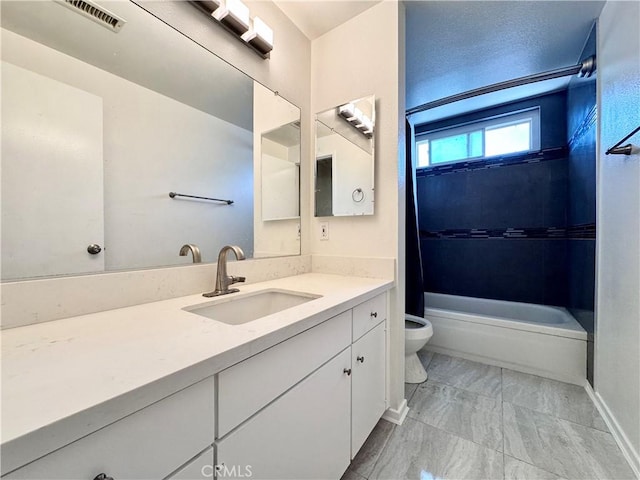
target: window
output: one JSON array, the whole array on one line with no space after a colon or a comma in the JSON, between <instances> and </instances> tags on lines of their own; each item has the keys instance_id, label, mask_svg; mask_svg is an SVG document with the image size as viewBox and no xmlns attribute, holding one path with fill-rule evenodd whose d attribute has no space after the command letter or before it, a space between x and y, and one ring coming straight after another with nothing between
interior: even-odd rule
<instances>
[{"instance_id":1,"label":"window","mask_svg":"<svg viewBox=\"0 0 640 480\"><path fill-rule=\"evenodd\" d=\"M522 152L536 151L540 149L539 109L535 108L497 117L485 119L480 121L424 133L416 136L417 167L421 168L436 165Z\"/></svg>"}]
</instances>

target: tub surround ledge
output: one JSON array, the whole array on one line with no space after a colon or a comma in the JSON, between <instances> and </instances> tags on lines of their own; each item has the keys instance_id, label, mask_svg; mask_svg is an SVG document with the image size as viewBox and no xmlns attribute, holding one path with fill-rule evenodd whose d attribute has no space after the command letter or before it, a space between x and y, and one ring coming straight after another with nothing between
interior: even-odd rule
<instances>
[{"instance_id":1,"label":"tub surround ledge","mask_svg":"<svg viewBox=\"0 0 640 480\"><path fill-rule=\"evenodd\" d=\"M198 294L5 330L2 335L3 361L2 410L2 475L189 386L253 355L321 323L393 287L393 278L379 279L316 273L298 275L241 286L238 295L267 289L280 289L322 295L320 298L243 325L227 325L181 309L185 307L212 301Z\"/></svg>"}]
</instances>

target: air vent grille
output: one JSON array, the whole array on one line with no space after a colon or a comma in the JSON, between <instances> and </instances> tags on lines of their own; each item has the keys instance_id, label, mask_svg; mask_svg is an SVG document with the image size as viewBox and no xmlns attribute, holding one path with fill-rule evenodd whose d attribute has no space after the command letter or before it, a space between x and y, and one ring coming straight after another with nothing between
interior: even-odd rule
<instances>
[{"instance_id":1,"label":"air vent grille","mask_svg":"<svg viewBox=\"0 0 640 480\"><path fill-rule=\"evenodd\" d=\"M67 7L76 12L81 14L97 23L114 32L119 32L126 22L125 20L112 13L89 0L57 0L58 3Z\"/></svg>"}]
</instances>

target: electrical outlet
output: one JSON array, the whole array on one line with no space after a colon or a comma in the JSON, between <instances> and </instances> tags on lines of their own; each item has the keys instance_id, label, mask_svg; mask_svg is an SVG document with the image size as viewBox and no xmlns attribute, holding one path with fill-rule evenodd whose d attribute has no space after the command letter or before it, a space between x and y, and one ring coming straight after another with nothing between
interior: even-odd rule
<instances>
[{"instance_id":1,"label":"electrical outlet","mask_svg":"<svg viewBox=\"0 0 640 480\"><path fill-rule=\"evenodd\" d=\"M321 241L325 241L329 240L329 226L328 222L321 222L320 225L320 239Z\"/></svg>"}]
</instances>

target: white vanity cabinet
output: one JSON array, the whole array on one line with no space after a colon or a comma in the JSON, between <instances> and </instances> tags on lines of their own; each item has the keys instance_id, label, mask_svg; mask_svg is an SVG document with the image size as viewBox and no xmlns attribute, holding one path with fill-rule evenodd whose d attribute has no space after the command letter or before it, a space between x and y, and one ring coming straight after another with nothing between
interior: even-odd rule
<instances>
[{"instance_id":1,"label":"white vanity cabinet","mask_svg":"<svg viewBox=\"0 0 640 480\"><path fill-rule=\"evenodd\" d=\"M120 480L193 480L209 478L302 479L339 479L386 409L386 293L383 293L256 354L211 376L66 445L53 446L53 451L3 475L1 479L60 480L93 480L97 478ZM48 431L51 436L63 425L53 426Z\"/></svg>"},{"instance_id":2,"label":"white vanity cabinet","mask_svg":"<svg viewBox=\"0 0 640 480\"><path fill-rule=\"evenodd\" d=\"M241 478L243 474L258 479L339 479L386 409L386 299L384 294L368 301L264 352L230 368L219 376L218 389L219 400L218 423L222 426L216 444L216 463L220 473L219 478ZM234 381L234 372L244 381ZM294 385L293 378L305 377ZM352 335L355 331L360 335L356 340ZM232 391L225 391L232 386L237 387ZM370 314L377 311L377 317Z\"/></svg>"},{"instance_id":3,"label":"white vanity cabinet","mask_svg":"<svg viewBox=\"0 0 640 480\"><path fill-rule=\"evenodd\" d=\"M350 350L346 349L225 438L217 442L217 463L220 473L219 478L240 478L243 472L250 471L252 478L292 480L313 479L338 479L350 463L350 377L343 371L350 367Z\"/></svg>"},{"instance_id":4,"label":"white vanity cabinet","mask_svg":"<svg viewBox=\"0 0 640 480\"><path fill-rule=\"evenodd\" d=\"M182 467L168 478L165 480L191 480L210 479L214 477L214 454L213 447L209 447L208 449L200 454L195 458Z\"/></svg>"},{"instance_id":5,"label":"white vanity cabinet","mask_svg":"<svg viewBox=\"0 0 640 480\"><path fill-rule=\"evenodd\" d=\"M214 433L214 379L211 377L176 393L55 451L2 477L3 479L56 480L94 480L100 473L115 480L156 480L165 478L212 444Z\"/></svg>"},{"instance_id":6,"label":"white vanity cabinet","mask_svg":"<svg viewBox=\"0 0 640 480\"><path fill-rule=\"evenodd\" d=\"M386 388L385 363L386 337L385 333L386 322L383 321L355 342L351 348L352 363L351 412L351 454L353 458L361 447L386 409L386 401L385 394Z\"/></svg>"}]
</instances>

